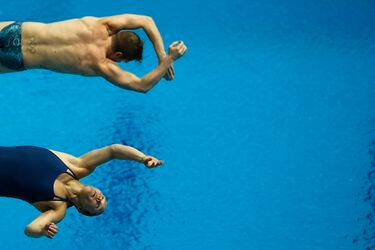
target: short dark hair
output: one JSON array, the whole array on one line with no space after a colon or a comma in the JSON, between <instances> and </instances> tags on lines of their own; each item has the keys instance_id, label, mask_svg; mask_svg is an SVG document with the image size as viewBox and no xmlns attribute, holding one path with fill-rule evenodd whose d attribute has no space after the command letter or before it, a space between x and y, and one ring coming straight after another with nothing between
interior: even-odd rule
<instances>
[{"instance_id":1,"label":"short dark hair","mask_svg":"<svg viewBox=\"0 0 375 250\"><path fill-rule=\"evenodd\" d=\"M129 31L121 31L117 33L116 34L116 44L115 51L121 52L124 56L123 57L124 59L129 61L136 60L140 62L142 61L143 53L143 46L144 42L143 41L135 32Z\"/></svg>"}]
</instances>

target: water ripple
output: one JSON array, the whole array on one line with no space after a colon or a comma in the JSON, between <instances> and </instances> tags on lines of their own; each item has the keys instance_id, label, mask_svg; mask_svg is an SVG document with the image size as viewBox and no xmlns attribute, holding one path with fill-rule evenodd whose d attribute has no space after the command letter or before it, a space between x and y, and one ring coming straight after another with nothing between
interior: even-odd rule
<instances>
[{"instance_id":1,"label":"water ripple","mask_svg":"<svg viewBox=\"0 0 375 250\"><path fill-rule=\"evenodd\" d=\"M69 225L75 232L76 237L73 243L78 248L85 248L102 249L109 246L111 249L148 248L152 247L141 240L150 231L147 222L147 216L153 212L158 210L157 200L159 193L148 186L148 181L151 175L149 170L136 163L124 161L112 161L105 166L97 170L90 183L99 188L106 194L108 202L108 207L104 214L98 217L89 218L75 214ZM142 117L135 113L122 111L118 113L117 117L106 127L101 129L101 144L97 147L114 143L121 143L133 146L145 152L154 152L153 148L157 146L155 138L157 138L148 124L154 123L155 114L148 116L142 111Z\"/></svg>"}]
</instances>

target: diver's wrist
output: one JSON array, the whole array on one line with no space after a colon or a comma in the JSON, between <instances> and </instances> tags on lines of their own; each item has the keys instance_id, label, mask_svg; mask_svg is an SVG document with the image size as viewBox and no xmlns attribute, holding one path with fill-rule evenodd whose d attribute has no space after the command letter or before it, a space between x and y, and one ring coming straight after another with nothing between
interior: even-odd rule
<instances>
[{"instance_id":1,"label":"diver's wrist","mask_svg":"<svg viewBox=\"0 0 375 250\"><path fill-rule=\"evenodd\" d=\"M168 55L164 52L163 52L158 54L158 59L160 63L163 59L164 58Z\"/></svg>"},{"instance_id":2,"label":"diver's wrist","mask_svg":"<svg viewBox=\"0 0 375 250\"><path fill-rule=\"evenodd\" d=\"M167 65L168 66L169 66L173 63L174 59L171 55L167 55L162 59Z\"/></svg>"},{"instance_id":3,"label":"diver's wrist","mask_svg":"<svg viewBox=\"0 0 375 250\"><path fill-rule=\"evenodd\" d=\"M146 161L147 157L146 155L142 155L138 157L138 162L140 163L144 163Z\"/></svg>"}]
</instances>

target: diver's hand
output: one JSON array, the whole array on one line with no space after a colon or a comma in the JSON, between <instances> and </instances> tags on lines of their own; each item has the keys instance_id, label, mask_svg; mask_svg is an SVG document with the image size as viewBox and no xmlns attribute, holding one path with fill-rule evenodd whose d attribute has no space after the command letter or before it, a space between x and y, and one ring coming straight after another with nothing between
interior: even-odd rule
<instances>
[{"instance_id":1,"label":"diver's hand","mask_svg":"<svg viewBox=\"0 0 375 250\"><path fill-rule=\"evenodd\" d=\"M150 156L144 156L142 160L144 165L148 168L154 168L160 166L165 162L161 160L159 160L157 158Z\"/></svg>"},{"instance_id":2,"label":"diver's hand","mask_svg":"<svg viewBox=\"0 0 375 250\"><path fill-rule=\"evenodd\" d=\"M170 81L174 79L174 77L175 73L174 68L172 64L167 70L166 74L163 77L166 79L164 80ZM164 55L159 57L159 66L163 61L163 59L168 55Z\"/></svg>"},{"instance_id":3,"label":"diver's hand","mask_svg":"<svg viewBox=\"0 0 375 250\"><path fill-rule=\"evenodd\" d=\"M165 75L164 74L164 78L168 81L170 81L174 79L174 75L175 73L173 65L171 65L168 69Z\"/></svg>"},{"instance_id":4,"label":"diver's hand","mask_svg":"<svg viewBox=\"0 0 375 250\"><path fill-rule=\"evenodd\" d=\"M169 51L168 53L172 58L175 61L184 55L184 54L187 50L187 48L183 41L174 41L169 47Z\"/></svg>"},{"instance_id":5,"label":"diver's hand","mask_svg":"<svg viewBox=\"0 0 375 250\"><path fill-rule=\"evenodd\" d=\"M43 234L47 237L51 239L53 239L53 238L58 232L58 227L53 223L48 223L50 224L46 224L43 231Z\"/></svg>"}]
</instances>

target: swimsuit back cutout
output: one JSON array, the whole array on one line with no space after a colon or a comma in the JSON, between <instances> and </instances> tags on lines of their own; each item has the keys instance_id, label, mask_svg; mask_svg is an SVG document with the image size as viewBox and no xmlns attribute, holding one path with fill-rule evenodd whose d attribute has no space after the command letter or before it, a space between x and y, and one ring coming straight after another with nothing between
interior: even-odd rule
<instances>
[{"instance_id":1,"label":"swimsuit back cutout","mask_svg":"<svg viewBox=\"0 0 375 250\"><path fill-rule=\"evenodd\" d=\"M66 173L77 179L75 175L54 153L47 149L33 146L19 146L17 147L0 147L0 196L4 196L21 199L30 203L41 201L50 201L55 200L54 187L54 183L57 177L62 173ZM68 170L72 173L67 172Z\"/></svg>"}]
</instances>

